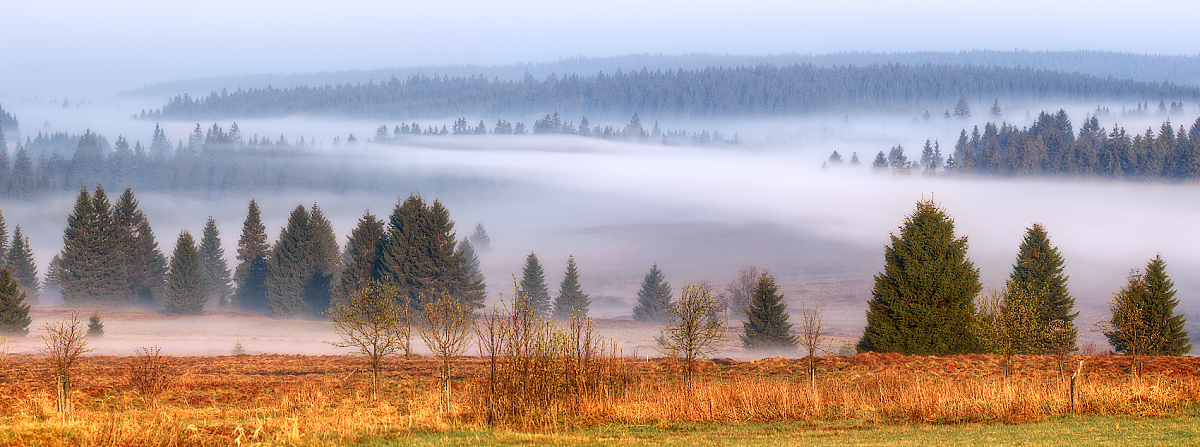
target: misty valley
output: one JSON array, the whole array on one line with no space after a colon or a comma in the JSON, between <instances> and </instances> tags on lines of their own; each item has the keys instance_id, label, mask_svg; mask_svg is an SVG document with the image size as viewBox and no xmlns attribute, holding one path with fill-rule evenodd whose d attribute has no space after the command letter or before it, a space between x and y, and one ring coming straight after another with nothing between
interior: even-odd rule
<instances>
[{"instance_id":1,"label":"misty valley","mask_svg":"<svg viewBox=\"0 0 1200 447\"><path fill-rule=\"evenodd\" d=\"M933 424L1034 424L1067 420L1099 425L1151 416L1170 422L1195 415L1200 387L1190 334L1200 332L1200 187L1200 83L1188 76L1195 60L1119 53L1018 52L852 53L810 56L629 56L507 66L455 66L201 78L60 99L0 90L0 411L0 443L19 445L467 445L512 443L508 436L550 436L535 443L652 445L694 430L684 442L748 445L763 432L804 432ZM745 437L708 432L727 425L749 429Z\"/></svg>"}]
</instances>

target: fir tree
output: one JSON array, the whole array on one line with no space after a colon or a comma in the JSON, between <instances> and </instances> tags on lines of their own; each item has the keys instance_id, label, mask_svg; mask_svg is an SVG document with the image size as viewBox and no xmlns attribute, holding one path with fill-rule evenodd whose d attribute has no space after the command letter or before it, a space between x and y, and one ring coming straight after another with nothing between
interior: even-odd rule
<instances>
[{"instance_id":1,"label":"fir tree","mask_svg":"<svg viewBox=\"0 0 1200 447\"><path fill-rule=\"evenodd\" d=\"M335 279L340 278L342 265L335 233L330 222L323 214L320 208L314 203L310 211L310 227L309 231L312 242L311 253L317 264L312 279L307 286L305 298L309 308L318 313L323 313L329 309L335 295L340 295L340 288L336 286Z\"/></svg>"},{"instance_id":2,"label":"fir tree","mask_svg":"<svg viewBox=\"0 0 1200 447\"><path fill-rule=\"evenodd\" d=\"M332 279L337 270L337 248L331 226L314 203L311 212L300 205L294 209L273 248L267 264L269 273L266 280L266 293L268 305L273 316L315 315L328 309L331 301Z\"/></svg>"},{"instance_id":3,"label":"fir tree","mask_svg":"<svg viewBox=\"0 0 1200 447\"><path fill-rule=\"evenodd\" d=\"M583 292L579 282L579 277L576 263L573 256L569 256L564 278L560 286L559 293L554 302L554 316L559 319L568 320L577 314L583 317L587 317L591 301L588 295Z\"/></svg>"},{"instance_id":4,"label":"fir tree","mask_svg":"<svg viewBox=\"0 0 1200 447\"><path fill-rule=\"evenodd\" d=\"M490 238L481 223L478 223L475 227L474 233L470 237L472 246L477 249L481 253L490 253L492 249L490 243Z\"/></svg>"},{"instance_id":5,"label":"fir tree","mask_svg":"<svg viewBox=\"0 0 1200 447\"><path fill-rule=\"evenodd\" d=\"M645 276L638 295L638 303L633 310L633 318L638 321L664 322L669 320L669 310L672 298L670 284L665 281L663 274L655 263Z\"/></svg>"},{"instance_id":6,"label":"fir tree","mask_svg":"<svg viewBox=\"0 0 1200 447\"><path fill-rule=\"evenodd\" d=\"M219 307L226 307L232 293L231 282L231 275L224 257L224 251L221 247L219 232L214 219L210 215L204 228L203 234L199 249L204 269L204 289L207 300L215 302Z\"/></svg>"},{"instance_id":7,"label":"fir tree","mask_svg":"<svg viewBox=\"0 0 1200 447\"><path fill-rule=\"evenodd\" d=\"M1072 327L1078 312L1073 312L1074 298L1070 296L1066 284L1068 277L1063 274L1064 262L1057 248L1051 244L1047 232L1041 223L1034 223L1027 231L1019 249L1008 284L1010 290L1023 292L1038 299L1038 326L1043 329L1048 328L1053 321L1060 321ZM1070 344L1074 345L1075 340L1070 340Z\"/></svg>"},{"instance_id":8,"label":"fir tree","mask_svg":"<svg viewBox=\"0 0 1200 447\"><path fill-rule=\"evenodd\" d=\"M124 248L121 254L124 259L125 271L129 283L128 288L131 299L144 305L157 302L163 294L167 269L167 261L159 249L152 230L144 213L140 210L131 190L127 188L119 198L114 210L114 216L117 223L121 244Z\"/></svg>"},{"instance_id":9,"label":"fir tree","mask_svg":"<svg viewBox=\"0 0 1200 447\"><path fill-rule=\"evenodd\" d=\"M38 299L40 287L37 269L29 244L28 237L23 235L19 225L14 228L12 244L4 264L16 282L29 301L34 301Z\"/></svg>"},{"instance_id":10,"label":"fir tree","mask_svg":"<svg viewBox=\"0 0 1200 447\"><path fill-rule=\"evenodd\" d=\"M23 336L28 333L28 327L32 321L29 315L30 305L25 303L26 295L21 289L16 280L11 277L8 268L0 269L0 333L19 335Z\"/></svg>"},{"instance_id":11,"label":"fir tree","mask_svg":"<svg viewBox=\"0 0 1200 447\"><path fill-rule=\"evenodd\" d=\"M914 355L940 355L970 353L978 350L978 344L971 331L975 297L981 289L978 271L967 257L967 237L955 238L952 219L930 199L919 201L914 212L907 218L898 236L893 234L884 254L884 270L875 276L875 283L867 314L867 326L858 345L859 351L892 352Z\"/></svg>"},{"instance_id":12,"label":"fir tree","mask_svg":"<svg viewBox=\"0 0 1200 447\"><path fill-rule=\"evenodd\" d=\"M523 270L518 292L518 299L521 307L527 307L538 315L548 315L551 309L551 303L543 269L535 253L531 252L527 257Z\"/></svg>"},{"instance_id":13,"label":"fir tree","mask_svg":"<svg viewBox=\"0 0 1200 447\"><path fill-rule=\"evenodd\" d=\"M265 226L262 223L259 208L255 200L250 200L248 210L239 242L237 254L238 265L235 270L234 280L237 287L235 296L238 307L247 310L263 311L267 309L266 292L266 278L269 272L267 262L269 248Z\"/></svg>"},{"instance_id":14,"label":"fir tree","mask_svg":"<svg viewBox=\"0 0 1200 447\"><path fill-rule=\"evenodd\" d=\"M486 282L481 270L480 261L469 239L465 237L459 242L455 253L462 262L462 267L464 271L465 283L459 290L459 298L473 309L482 308L486 299Z\"/></svg>"},{"instance_id":15,"label":"fir tree","mask_svg":"<svg viewBox=\"0 0 1200 447\"><path fill-rule=\"evenodd\" d=\"M7 258L7 252L9 248L8 236L6 224L2 213L0 213L0 267L2 267L4 262Z\"/></svg>"},{"instance_id":16,"label":"fir tree","mask_svg":"<svg viewBox=\"0 0 1200 447\"><path fill-rule=\"evenodd\" d=\"M780 349L791 350L796 348L798 342L797 338L789 333L792 326L788 321L787 306L778 290L774 277L764 272L758 279L753 292L750 306L745 311L746 318L743 322L745 334L741 337L744 347L748 350L757 350Z\"/></svg>"},{"instance_id":17,"label":"fir tree","mask_svg":"<svg viewBox=\"0 0 1200 447\"><path fill-rule=\"evenodd\" d=\"M342 285L342 297L353 297L359 289L367 286L374 277L381 252L386 242L383 222L369 212L365 212L358 222L357 226L352 230L345 247L344 264L341 277Z\"/></svg>"},{"instance_id":18,"label":"fir tree","mask_svg":"<svg viewBox=\"0 0 1200 447\"><path fill-rule=\"evenodd\" d=\"M163 303L168 313L199 315L203 313L205 302L204 275L203 262L197 249L193 238L186 230L181 232L171 258L170 267L167 277L167 293Z\"/></svg>"}]
</instances>

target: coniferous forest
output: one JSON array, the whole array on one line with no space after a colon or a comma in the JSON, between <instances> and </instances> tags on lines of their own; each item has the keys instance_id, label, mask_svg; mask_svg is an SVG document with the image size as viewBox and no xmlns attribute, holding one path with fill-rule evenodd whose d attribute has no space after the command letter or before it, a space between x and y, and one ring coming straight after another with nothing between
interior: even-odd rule
<instances>
[{"instance_id":1,"label":"coniferous forest","mask_svg":"<svg viewBox=\"0 0 1200 447\"><path fill-rule=\"evenodd\" d=\"M1106 98L1132 100L1171 98L1193 101L1200 97L1200 89L1166 82L1147 82L1032 69L941 65L879 65L823 67L801 64L786 66L766 65L686 70L646 70L585 75L551 75L541 80L528 76L520 80L489 79L484 76L450 77L416 75L406 80L395 79L355 84L321 85L214 92L203 98L178 95L157 110L143 111L138 118L158 120L278 117L299 114L335 117L402 119L423 116L538 114L548 110L603 117L626 116L633 112L667 118L713 118L758 117L812 113L866 111L908 111L924 103L943 103L964 96L981 101L993 97L1073 101Z\"/></svg>"}]
</instances>

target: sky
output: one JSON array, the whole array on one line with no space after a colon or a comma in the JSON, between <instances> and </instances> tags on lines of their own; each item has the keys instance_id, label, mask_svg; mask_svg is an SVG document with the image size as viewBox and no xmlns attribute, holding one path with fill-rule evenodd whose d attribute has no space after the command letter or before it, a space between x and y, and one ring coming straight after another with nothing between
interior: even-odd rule
<instances>
[{"instance_id":1,"label":"sky","mask_svg":"<svg viewBox=\"0 0 1200 447\"><path fill-rule=\"evenodd\" d=\"M383 0L214 0L202 2L132 0L105 2L82 0L5 1L0 6L0 41L5 42L0 71L0 98L77 95L119 91L163 81L233 74L345 70L445 64L500 64L550 61L565 57L600 57L636 53L678 53L759 54L859 51L890 52L934 50L1098 50L1161 54L1192 55L1200 53L1200 40L1194 38L1194 17L1200 16L1200 3L1156 0L1135 2L1103 0L977 2L864 0L833 2L762 0L611 0L603 2L446 0L423 2Z\"/></svg>"}]
</instances>

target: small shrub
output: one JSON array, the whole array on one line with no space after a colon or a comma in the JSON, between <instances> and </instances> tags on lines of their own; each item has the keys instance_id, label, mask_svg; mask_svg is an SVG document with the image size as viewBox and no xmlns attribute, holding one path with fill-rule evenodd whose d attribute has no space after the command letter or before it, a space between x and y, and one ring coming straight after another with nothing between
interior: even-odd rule
<instances>
[{"instance_id":1,"label":"small shrub","mask_svg":"<svg viewBox=\"0 0 1200 447\"><path fill-rule=\"evenodd\" d=\"M87 336L94 338L100 338L104 336L104 326L99 312L93 312L89 318L88 329Z\"/></svg>"},{"instance_id":2,"label":"small shrub","mask_svg":"<svg viewBox=\"0 0 1200 447\"><path fill-rule=\"evenodd\" d=\"M148 407L155 407L159 396L172 385L176 376L170 357L160 356L158 347L139 349L136 354L130 361L128 368L127 381L130 387L139 393Z\"/></svg>"},{"instance_id":3,"label":"small shrub","mask_svg":"<svg viewBox=\"0 0 1200 447\"><path fill-rule=\"evenodd\" d=\"M237 340L231 352L232 355L237 356L244 356L248 355L242 344L241 340Z\"/></svg>"}]
</instances>

